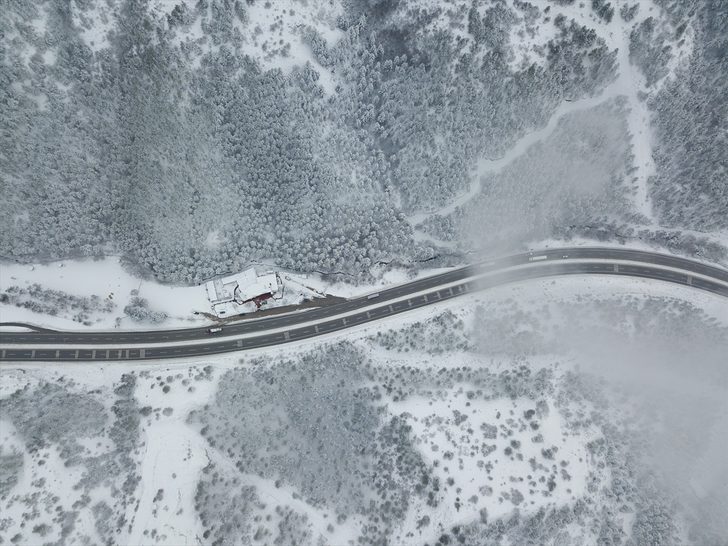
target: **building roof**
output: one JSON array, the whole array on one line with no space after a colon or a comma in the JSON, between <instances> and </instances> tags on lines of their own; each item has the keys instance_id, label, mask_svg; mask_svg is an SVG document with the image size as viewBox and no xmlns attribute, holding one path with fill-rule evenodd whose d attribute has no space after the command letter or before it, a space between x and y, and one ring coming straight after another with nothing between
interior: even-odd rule
<instances>
[{"instance_id":1,"label":"building roof","mask_svg":"<svg viewBox=\"0 0 728 546\"><path fill-rule=\"evenodd\" d=\"M256 276L253 282L245 283L240 283L238 288L239 290L236 296L241 301L247 301L259 296L266 294L275 294L278 290L278 282L275 273L270 273L259 276Z\"/></svg>"},{"instance_id":2,"label":"building roof","mask_svg":"<svg viewBox=\"0 0 728 546\"><path fill-rule=\"evenodd\" d=\"M210 302L215 305L227 302L237 301L241 303L265 294L275 294L278 290L278 281L275 273L268 273L258 276L252 267L240 273L223 277L205 282L205 288Z\"/></svg>"},{"instance_id":3,"label":"building roof","mask_svg":"<svg viewBox=\"0 0 728 546\"><path fill-rule=\"evenodd\" d=\"M236 289L239 283L235 282L225 282L224 279L215 279L206 283L206 289L209 301L214 304L222 302L231 301L234 299Z\"/></svg>"}]
</instances>

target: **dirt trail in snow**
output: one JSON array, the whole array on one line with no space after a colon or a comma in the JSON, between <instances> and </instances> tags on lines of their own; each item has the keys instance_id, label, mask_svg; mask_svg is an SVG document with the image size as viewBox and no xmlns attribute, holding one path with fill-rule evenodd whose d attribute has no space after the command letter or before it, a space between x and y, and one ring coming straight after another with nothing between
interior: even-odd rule
<instances>
[{"instance_id":1,"label":"dirt trail in snow","mask_svg":"<svg viewBox=\"0 0 728 546\"><path fill-rule=\"evenodd\" d=\"M607 94L611 86L598 96L572 101L565 101L558 107L544 127L526 134L513 145L502 157L495 159L489 159L483 156L479 159L468 190L449 204L433 212L442 216L447 216L472 199L481 191L481 177L486 173L498 173L525 153L528 148L537 143L546 139L553 133L562 117L576 111L593 108L615 96L614 94ZM433 213L421 213L410 216L411 222L415 225L421 222Z\"/></svg>"},{"instance_id":2,"label":"dirt trail in snow","mask_svg":"<svg viewBox=\"0 0 728 546\"><path fill-rule=\"evenodd\" d=\"M477 164L468 191L446 206L431 212L411 215L409 219L414 227L433 214L447 216L476 196L481 190L481 177L486 173L497 173L523 155L529 147L550 137L563 116L581 110L592 108L617 97L626 97L628 112L627 120L634 157L634 209L654 225L654 216L648 190L648 180L655 172L649 110L646 101L639 96L649 91L653 93L659 90L661 82L648 91L645 85L645 79L637 67L629 62L629 39L632 28L648 17L658 15L660 10L650 0L640 4L640 9L634 20L627 23L616 13L611 23L604 23L587 7L583 9L576 5L559 8L561 13L580 24L594 29L612 51L617 49L618 77L597 96L574 101L564 101L553 113L546 125L527 134L517 141L502 157L495 159L482 157ZM690 39L680 49L675 44L671 44L675 53L668 78L673 74L680 60L689 56L692 43Z\"/></svg>"}]
</instances>

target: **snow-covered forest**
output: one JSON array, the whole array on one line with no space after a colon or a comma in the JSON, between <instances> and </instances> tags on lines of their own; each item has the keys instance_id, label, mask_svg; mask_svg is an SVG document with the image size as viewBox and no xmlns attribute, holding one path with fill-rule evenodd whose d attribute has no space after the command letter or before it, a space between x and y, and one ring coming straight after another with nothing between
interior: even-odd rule
<instances>
[{"instance_id":1,"label":"snow-covered forest","mask_svg":"<svg viewBox=\"0 0 728 546\"><path fill-rule=\"evenodd\" d=\"M392 262L407 266L445 254L462 257L467 250L512 250L545 238L637 239L679 251L726 258L720 243L728 226L726 180L726 7L720 0L609 2L490 0L293 0L284 3L259 0L7 0L0 16L0 257L26 262L121 253L135 267L164 281L195 282L261 259L295 270L365 275L375 263Z\"/></svg>"},{"instance_id":2,"label":"snow-covered forest","mask_svg":"<svg viewBox=\"0 0 728 546\"><path fill-rule=\"evenodd\" d=\"M128 544L133 545L621 545L728 545L728 315L725 297L707 292L707 268L684 271L663 264L661 277L640 278L638 263L611 259L614 275L584 273L508 283L481 291L473 268L447 269L522 251L523 263L489 277L574 258L566 246L608 244L687 255L728 268L728 0L0 0L0 312L3 332L50 327L69 349L78 343L61 331L92 329L106 360L65 362L55 345L28 342L29 362L3 347L0 371L0 545ZM239 329L209 312L214 300L200 282L249 267L253 284L262 270L281 281L276 320ZM168 360L114 360L118 344L176 350ZM317 322L303 310L319 306Z\"/></svg>"}]
</instances>

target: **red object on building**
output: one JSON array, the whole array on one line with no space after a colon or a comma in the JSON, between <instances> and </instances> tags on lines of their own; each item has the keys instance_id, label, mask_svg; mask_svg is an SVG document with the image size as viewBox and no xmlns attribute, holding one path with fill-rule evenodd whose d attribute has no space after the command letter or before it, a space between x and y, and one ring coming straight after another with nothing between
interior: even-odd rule
<instances>
[{"instance_id":1,"label":"red object on building","mask_svg":"<svg viewBox=\"0 0 728 546\"><path fill-rule=\"evenodd\" d=\"M261 294L251 299L247 300L246 300L242 303L247 303L253 301L251 302L255 303L257 309L259 309L264 301L268 300L268 299L272 298L272 294L269 292L267 293Z\"/></svg>"}]
</instances>

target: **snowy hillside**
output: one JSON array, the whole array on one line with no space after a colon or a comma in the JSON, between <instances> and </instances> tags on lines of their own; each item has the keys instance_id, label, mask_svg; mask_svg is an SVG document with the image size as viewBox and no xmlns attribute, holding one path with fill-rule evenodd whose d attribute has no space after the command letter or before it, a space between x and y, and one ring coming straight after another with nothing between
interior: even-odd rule
<instances>
[{"instance_id":1,"label":"snowy hillside","mask_svg":"<svg viewBox=\"0 0 728 546\"><path fill-rule=\"evenodd\" d=\"M548 237L635 240L695 255L726 241L725 158L725 102L724 9L715 1L593 2L496 0L291 1L237 0L94 0L78 2L16 0L6 6L0 19L2 118L0 166L0 256L25 262L122 253L129 262L165 281L193 283L262 259L297 271L369 276L373 265L384 261L410 267L438 255L464 262L467 250L514 250ZM537 214L530 212L534 202L544 205Z\"/></svg>"}]
</instances>

